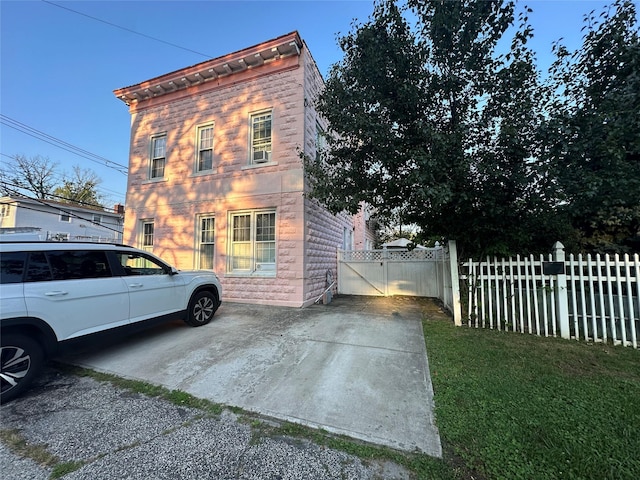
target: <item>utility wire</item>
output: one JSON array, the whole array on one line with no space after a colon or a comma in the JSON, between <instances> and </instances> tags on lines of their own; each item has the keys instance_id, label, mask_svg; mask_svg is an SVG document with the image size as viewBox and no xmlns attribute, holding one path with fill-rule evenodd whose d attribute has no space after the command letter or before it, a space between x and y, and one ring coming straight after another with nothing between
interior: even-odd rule
<instances>
[{"instance_id":1,"label":"utility wire","mask_svg":"<svg viewBox=\"0 0 640 480\"><path fill-rule=\"evenodd\" d=\"M106 208L101 205L77 200L62 196L51 193L46 193L47 197L51 197L76 204L80 206L85 206L89 208L110 212L111 209L116 213L118 212L114 209L110 208ZM20 190L25 190L25 188L20 185L4 180L0 180L0 183L7 192L10 192L18 196L26 198L32 198L28 196L21 193L20 194ZM41 199L46 201L48 199Z\"/></svg>"},{"instance_id":2,"label":"utility wire","mask_svg":"<svg viewBox=\"0 0 640 480\"><path fill-rule=\"evenodd\" d=\"M57 138L29 126L3 114L0 114L0 123L6 126L19 131L33 137L94 162L115 170L126 175L128 171L128 167L95 154Z\"/></svg>"},{"instance_id":3,"label":"utility wire","mask_svg":"<svg viewBox=\"0 0 640 480\"><path fill-rule=\"evenodd\" d=\"M107 198L113 198L114 196L117 198L122 198L122 192L117 191L102 187L95 186L95 191L101 196ZM66 179L65 175L55 173L51 175L56 178L59 183L63 183ZM13 160L17 160L16 156L9 155L5 153L0 152L0 155L9 158ZM22 188L17 185L13 185ZM9 182L4 181L8 184Z\"/></svg>"},{"instance_id":4,"label":"utility wire","mask_svg":"<svg viewBox=\"0 0 640 480\"><path fill-rule=\"evenodd\" d=\"M44 206L58 210L59 212L69 216L92 224L119 234L123 233L120 231L97 222L93 221L93 219L84 218L73 212L66 210L61 207L47 203L47 201L38 198L22 196L24 198L32 200L37 202ZM19 206L24 209L49 214L56 215L58 214L54 213L23 205ZM7 202L2 202L2 204L10 205L19 202L19 199L14 199L13 201Z\"/></svg>"},{"instance_id":5,"label":"utility wire","mask_svg":"<svg viewBox=\"0 0 640 480\"><path fill-rule=\"evenodd\" d=\"M205 57L209 59L213 58L212 56L187 48L181 46L146 34L141 33L136 31L101 19L69 8L46 0L40 0L45 3L71 12L91 19L105 24L152 40L186 51Z\"/></svg>"}]
</instances>

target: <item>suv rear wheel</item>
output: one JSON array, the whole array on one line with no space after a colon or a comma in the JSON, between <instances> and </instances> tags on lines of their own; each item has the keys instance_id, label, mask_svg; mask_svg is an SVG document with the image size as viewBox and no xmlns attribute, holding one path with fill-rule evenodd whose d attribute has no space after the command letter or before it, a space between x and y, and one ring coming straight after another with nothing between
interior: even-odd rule
<instances>
[{"instance_id":1,"label":"suv rear wheel","mask_svg":"<svg viewBox=\"0 0 640 480\"><path fill-rule=\"evenodd\" d=\"M200 291L193 296L189 304L187 315L185 322L189 325L195 327L204 325L210 322L214 315L219 303L216 295L209 291Z\"/></svg>"},{"instance_id":2,"label":"suv rear wheel","mask_svg":"<svg viewBox=\"0 0 640 480\"><path fill-rule=\"evenodd\" d=\"M23 335L8 333L1 336L0 361L0 403L4 403L12 399L26 389L32 380L38 373L42 366L44 358L42 348L35 340Z\"/></svg>"}]
</instances>

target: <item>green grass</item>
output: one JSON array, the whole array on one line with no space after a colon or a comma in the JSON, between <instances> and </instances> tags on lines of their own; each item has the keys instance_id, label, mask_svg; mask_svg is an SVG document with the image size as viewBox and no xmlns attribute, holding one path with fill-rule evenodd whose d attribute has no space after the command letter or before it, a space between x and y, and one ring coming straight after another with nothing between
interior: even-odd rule
<instances>
[{"instance_id":1,"label":"green grass","mask_svg":"<svg viewBox=\"0 0 640 480\"><path fill-rule=\"evenodd\" d=\"M445 448L445 459L460 458L468 472L492 479L640 479L640 352L634 349L495 331L453 326L450 319L430 315L423 322L436 406L436 420Z\"/></svg>"}]
</instances>

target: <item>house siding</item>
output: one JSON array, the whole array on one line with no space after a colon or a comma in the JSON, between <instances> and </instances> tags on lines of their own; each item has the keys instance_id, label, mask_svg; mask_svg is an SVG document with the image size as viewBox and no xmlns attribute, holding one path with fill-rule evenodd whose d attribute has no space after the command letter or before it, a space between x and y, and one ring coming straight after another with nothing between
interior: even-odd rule
<instances>
[{"instance_id":1,"label":"house siding","mask_svg":"<svg viewBox=\"0 0 640 480\"><path fill-rule=\"evenodd\" d=\"M70 240L91 241L98 239L102 241L122 242L122 215L103 210L85 208L74 205L48 200L41 201L27 198L1 197L0 202L9 206L9 216L0 218L0 228L6 228L25 227L40 228L39 234L45 239L55 238L58 233L68 234ZM70 222L59 221L62 212L70 214ZM98 225L93 223L93 215L100 215L102 224Z\"/></svg>"},{"instance_id":2,"label":"house siding","mask_svg":"<svg viewBox=\"0 0 640 480\"><path fill-rule=\"evenodd\" d=\"M348 216L334 216L305 197L304 172L299 150L303 148L306 155L315 155L316 122L321 122L313 108L313 102L323 85L321 76L306 46L296 35L289 38L301 43L298 52L221 78L158 96L149 95L146 99L131 104L131 145L125 229L125 242L139 246L141 219L154 219L154 252L181 269L197 268L197 220L199 215L206 214L215 216L215 244L214 267L221 279L225 301L301 307L310 304L325 288L326 270L336 270L336 248L342 244L343 228L353 228ZM253 211L272 208L276 214L276 272L235 273L229 269L230 212ZM250 114L267 110L272 112L272 150L270 162L256 166L249 166ZM213 170L209 173L196 173L196 126L213 123ZM156 134L166 134L166 159L163 179L149 180L150 140ZM165 76L114 92L121 98L167 80ZM250 58L259 46L232 55ZM171 75L180 79L180 71Z\"/></svg>"}]
</instances>

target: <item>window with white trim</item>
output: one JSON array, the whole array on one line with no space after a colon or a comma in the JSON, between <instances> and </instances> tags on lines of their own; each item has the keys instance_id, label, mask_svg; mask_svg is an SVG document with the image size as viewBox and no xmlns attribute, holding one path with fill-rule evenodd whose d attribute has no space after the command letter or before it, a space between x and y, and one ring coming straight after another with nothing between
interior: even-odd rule
<instances>
[{"instance_id":1,"label":"window with white trim","mask_svg":"<svg viewBox=\"0 0 640 480\"><path fill-rule=\"evenodd\" d=\"M196 172L211 171L213 168L213 139L214 127L213 123L202 125L203 126L198 126L196 130L196 140L197 144L196 153L197 156L196 161Z\"/></svg>"},{"instance_id":2,"label":"window with white trim","mask_svg":"<svg viewBox=\"0 0 640 480\"><path fill-rule=\"evenodd\" d=\"M250 164L256 165L257 164L266 163L271 161L272 145L272 111L268 111L250 115Z\"/></svg>"},{"instance_id":3,"label":"window with white trim","mask_svg":"<svg viewBox=\"0 0 640 480\"><path fill-rule=\"evenodd\" d=\"M151 179L162 178L164 177L165 166L166 162L166 134L159 135L151 137L150 159L150 169L149 176Z\"/></svg>"},{"instance_id":4,"label":"window with white trim","mask_svg":"<svg viewBox=\"0 0 640 480\"><path fill-rule=\"evenodd\" d=\"M275 275L276 265L276 210L255 210L257 211L238 212L230 214L229 264L228 268L231 273L264 273L270 275Z\"/></svg>"},{"instance_id":5,"label":"window with white trim","mask_svg":"<svg viewBox=\"0 0 640 480\"><path fill-rule=\"evenodd\" d=\"M69 223L71 222L71 218L70 214L66 213L60 213L59 220L61 222Z\"/></svg>"},{"instance_id":6,"label":"window with white trim","mask_svg":"<svg viewBox=\"0 0 640 480\"><path fill-rule=\"evenodd\" d=\"M316 152L316 161L318 162L322 160L322 157L326 148L326 136L325 132L322 128L318 122L316 122L316 140L315 144Z\"/></svg>"},{"instance_id":7,"label":"window with white trim","mask_svg":"<svg viewBox=\"0 0 640 480\"><path fill-rule=\"evenodd\" d=\"M92 219L92 223L100 225L102 224L102 215L94 214L93 213Z\"/></svg>"},{"instance_id":8,"label":"window with white trim","mask_svg":"<svg viewBox=\"0 0 640 480\"><path fill-rule=\"evenodd\" d=\"M203 215L198 218L198 268L203 269L214 269L215 227L215 220L213 215Z\"/></svg>"},{"instance_id":9,"label":"window with white trim","mask_svg":"<svg viewBox=\"0 0 640 480\"><path fill-rule=\"evenodd\" d=\"M0 207L0 217L5 217L9 216L10 212L10 205L8 204L1 204Z\"/></svg>"},{"instance_id":10,"label":"window with white trim","mask_svg":"<svg viewBox=\"0 0 640 480\"><path fill-rule=\"evenodd\" d=\"M140 223L140 248L146 251L151 252L153 251L154 237L154 220L142 220Z\"/></svg>"}]
</instances>

